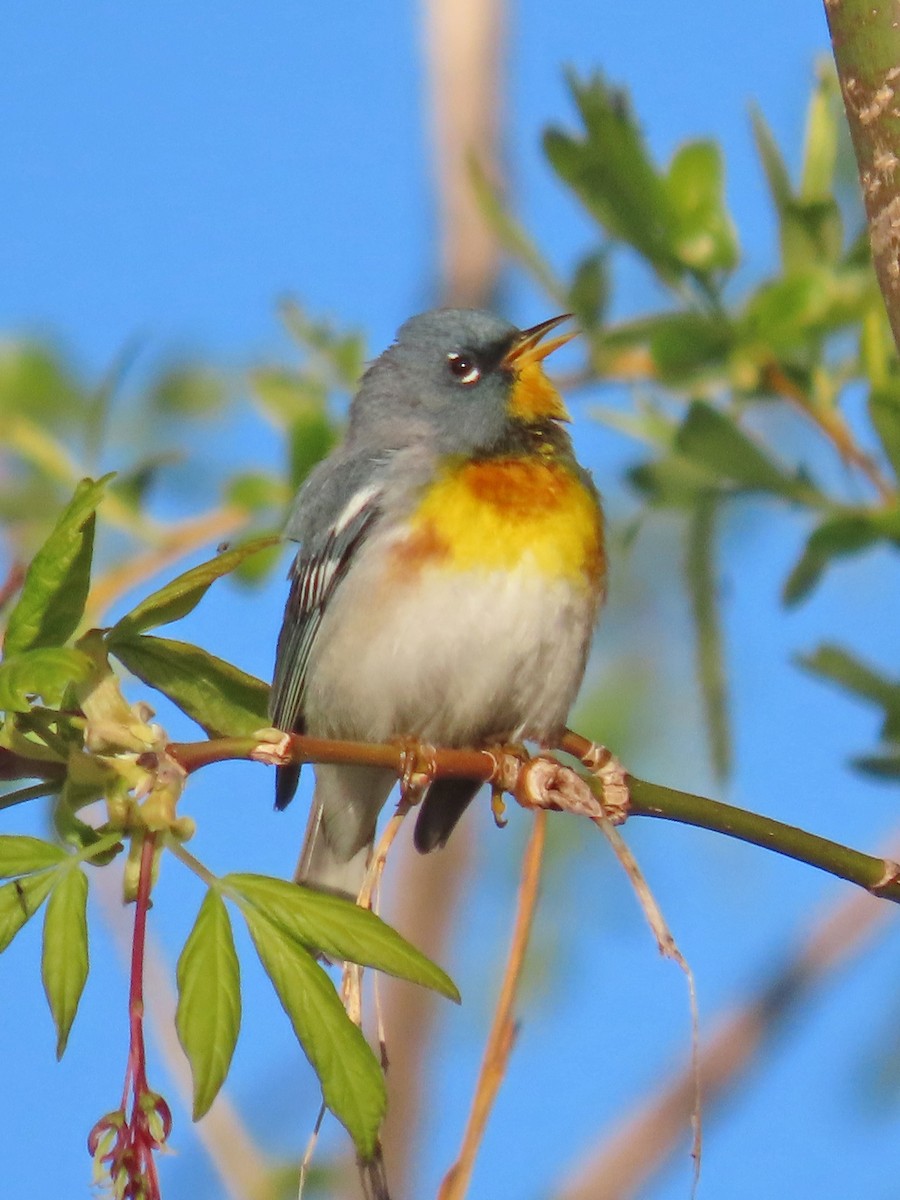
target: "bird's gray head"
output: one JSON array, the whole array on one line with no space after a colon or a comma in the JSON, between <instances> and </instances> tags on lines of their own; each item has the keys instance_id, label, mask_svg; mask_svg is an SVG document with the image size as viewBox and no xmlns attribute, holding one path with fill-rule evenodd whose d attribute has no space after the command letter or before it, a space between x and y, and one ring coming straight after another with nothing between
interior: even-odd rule
<instances>
[{"instance_id":1,"label":"bird's gray head","mask_svg":"<svg viewBox=\"0 0 900 1200\"><path fill-rule=\"evenodd\" d=\"M400 328L395 343L370 365L351 408L349 438L376 439L380 445L405 446L426 437L439 453L490 453L523 429L568 419L561 398L541 369L541 360L572 334L542 342L545 335L565 318L558 318L524 331L489 313L471 309L437 309L412 318Z\"/></svg>"}]
</instances>

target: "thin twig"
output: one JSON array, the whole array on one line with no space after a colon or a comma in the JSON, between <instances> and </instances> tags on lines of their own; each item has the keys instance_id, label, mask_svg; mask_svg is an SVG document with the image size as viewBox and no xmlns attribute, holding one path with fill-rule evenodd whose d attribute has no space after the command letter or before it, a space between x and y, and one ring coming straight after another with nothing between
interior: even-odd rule
<instances>
[{"instance_id":1,"label":"thin twig","mask_svg":"<svg viewBox=\"0 0 900 1200\"><path fill-rule=\"evenodd\" d=\"M858 892L833 905L815 925L795 954L751 995L720 1020L699 1049L699 1063L706 1116L757 1062L790 1015L809 1003L810 995L885 926L891 910ZM660 1171L680 1141L694 1102L693 1065L677 1072L634 1107L569 1174L556 1200L627 1200L641 1194L652 1177Z\"/></svg>"},{"instance_id":2,"label":"thin twig","mask_svg":"<svg viewBox=\"0 0 900 1200\"><path fill-rule=\"evenodd\" d=\"M542 810L536 810L531 835L524 854L516 918L505 971L459 1156L444 1178L438 1193L438 1200L462 1200L468 1190L474 1164L494 1101L505 1073L515 1038L516 1026L512 1014L530 935L537 899L546 829L546 813Z\"/></svg>"},{"instance_id":3,"label":"thin twig","mask_svg":"<svg viewBox=\"0 0 900 1200\"><path fill-rule=\"evenodd\" d=\"M692 970L677 944L636 859L616 828L605 818L597 822L626 873L656 940L660 953L675 962L685 975L688 987L691 1024L691 1044L690 1067L692 1099L689 1115L693 1136L691 1151L694 1167L691 1196L695 1195L698 1188L702 1154L702 1100L699 1049L699 1014L695 978Z\"/></svg>"},{"instance_id":4,"label":"thin twig","mask_svg":"<svg viewBox=\"0 0 900 1200\"><path fill-rule=\"evenodd\" d=\"M830 441L844 462L853 466L864 475L884 503L892 503L896 496L895 488L888 482L875 460L858 446L849 427L838 409L823 410L811 402L805 391L788 376L779 363L773 361L764 368L762 375L765 386L775 395L787 401L806 418Z\"/></svg>"}]
</instances>

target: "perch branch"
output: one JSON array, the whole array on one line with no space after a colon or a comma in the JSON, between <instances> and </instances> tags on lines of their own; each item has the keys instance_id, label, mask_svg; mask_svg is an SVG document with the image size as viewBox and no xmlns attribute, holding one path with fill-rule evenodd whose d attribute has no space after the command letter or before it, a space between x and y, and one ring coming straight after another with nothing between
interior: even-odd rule
<instances>
[{"instance_id":1,"label":"perch branch","mask_svg":"<svg viewBox=\"0 0 900 1200\"><path fill-rule=\"evenodd\" d=\"M510 792L526 807L539 806L591 815L588 787L594 792L594 818L610 817L618 824L627 817L642 816L672 820L711 830L790 857L855 884L880 897L900 902L900 864L888 858L870 855L762 815L626 775L620 789L628 794L625 806L617 794L615 816L609 803L612 786L595 777L587 778L546 758L525 760L503 748L488 750L437 749L412 743L373 744L283 735L273 742L274 731L265 731L266 737L225 738L193 743L170 743L168 751L187 773L216 762L244 759L273 764L319 762L382 766L401 775L420 769L432 778L478 778ZM599 748L573 731L567 731L557 748L593 765ZM536 764L547 764L550 780L542 798L525 794L535 779Z\"/></svg>"}]
</instances>

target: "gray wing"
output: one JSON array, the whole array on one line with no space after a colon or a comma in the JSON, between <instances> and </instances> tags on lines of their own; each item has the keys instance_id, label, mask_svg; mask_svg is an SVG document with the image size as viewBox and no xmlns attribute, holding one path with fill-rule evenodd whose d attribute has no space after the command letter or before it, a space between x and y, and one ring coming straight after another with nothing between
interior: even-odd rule
<instances>
[{"instance_id":1,"label":"gray wing","mask_svg":"<svg viewBox=\"0 0 900 1200\"><path fill-rule=\"evenodd\" d=\"M381 487L379 480L373 480L370 463L368 479L350 490L348 498L331 519L323 519L328 497L311 500L308 515L303 512L304 494L300 498L300 506L288 525L289 533L302 537L301 547L290 571L291 585L277 647L275 670L270 700L270 718L273 726L286 732L302 732L304 727L304 701L310 655L328 603L352 561L355 552L380 514ZM298 766L278 768L276 782L276 808L284 808L293 796L301 772ZM331 480L340 491L339 469L333 467ZM350 469L348 482L361 473Z\"/></svg>"}]
</instances>

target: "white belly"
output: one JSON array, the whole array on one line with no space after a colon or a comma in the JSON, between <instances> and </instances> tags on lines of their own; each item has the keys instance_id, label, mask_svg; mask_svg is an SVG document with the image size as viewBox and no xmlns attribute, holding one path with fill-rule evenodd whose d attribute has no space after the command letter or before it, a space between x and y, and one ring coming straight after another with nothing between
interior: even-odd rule
<instances>
[{"instance_id":1,"label":"white belly","mask_svg":"<svg viewBox=\"0 0 900 1200\"><path fill-rule=\"evenodd\" d=\"M326 612L311 655L305 710L308 731L313 735L379 741L402 736L416 737L440 745L462 745L491 739L548 739L562 728L580 683L596 613L596 597L566 581L550 581L527 562L515 571L450 573L435 566L423 568L410 583L385 581L360 563L343 580Z\"/></svg>"}]
</instances>

